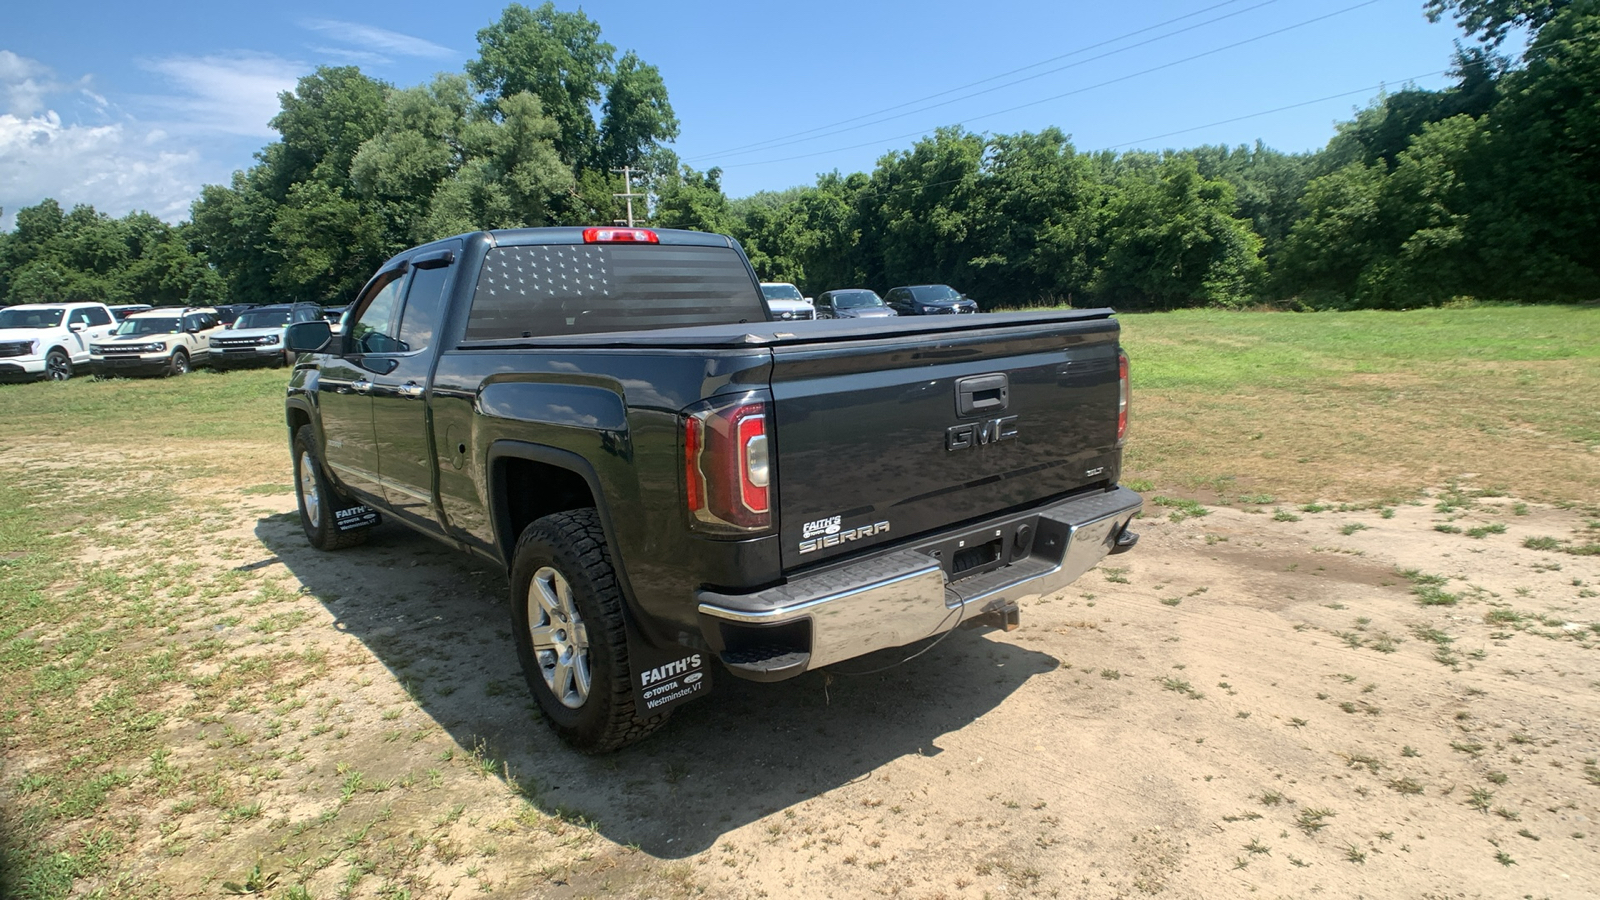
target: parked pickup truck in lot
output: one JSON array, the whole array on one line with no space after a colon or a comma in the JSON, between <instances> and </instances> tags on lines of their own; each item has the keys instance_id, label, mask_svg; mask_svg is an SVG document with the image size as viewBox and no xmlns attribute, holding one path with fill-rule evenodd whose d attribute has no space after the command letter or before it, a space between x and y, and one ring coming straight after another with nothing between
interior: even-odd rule
<instances>
[{"instance_id":1,"label":"parked pickup truck in lot","mask_svg":"<svg viewBox=\"0 0 1600 900\"><path fill-rule=\"evenodd\" d=\"M522 668L547 721L570 744L588 753L614 749L652 732L676 705L709 694L713 673L769 682L947 633L961 624L1014 625L1022 598L1058 591L1111 552L1131 547L1139 495L1118 485L1128 405L1128 367L1110 310L802 322L774 322L743 252L729 237L691 232L613 228L552 228L475 233L416 247L389 260L368 283L336 336L324 321L291 325L285 341L299 356L288 387L286 410L302 524L313 545L330 550L360 542L381 514L504 567L511 579L513 630Z\"/></svg>"}]
</instances>

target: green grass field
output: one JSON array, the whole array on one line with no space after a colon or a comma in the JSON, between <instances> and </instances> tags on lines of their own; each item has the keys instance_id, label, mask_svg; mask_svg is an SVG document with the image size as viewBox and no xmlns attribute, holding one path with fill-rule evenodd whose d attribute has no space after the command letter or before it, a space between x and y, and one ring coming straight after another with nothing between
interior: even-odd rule
<instances>
[{"instance_id":1,"label":"green grass field","mask_svg":"<svg viewBox=\"0 0 1600 900\"><path fill-rule=\"evenodd\" d=\"M199 577L190 560L239 497L281 493L290 480L282 407L284 370L132 381L0 386L0 449L11 464L0 468L0 729L8 763L0 778L0 894L22 898L63 898L99 873L127 869L129 831L107 805L118 790L175 803L245 804L196 776L181 780L169 772L161 726L173 714L162 697L176 683L209 698L232 674L197 676L187 668L209 658L211 621L258 602L290 604L288 587L243 594L251 575L225 569ZM1309 314L1192 312L1122 316L1124 342L1133 360L1134 402L1125 476L1169 497L1165 505L1271 495L1283 501L1377 501L1449 485L1559 503L1593 504L1600 494L1600 307L1500 307L1446 310ZM144 896L130 880L107 896ZM93 555L119 551L125 563L104 565ZM51 767L16 768L16 760L43 760ZM236 699L255 703L254 687L245 684Z\"/></svg>"}]
</instances>

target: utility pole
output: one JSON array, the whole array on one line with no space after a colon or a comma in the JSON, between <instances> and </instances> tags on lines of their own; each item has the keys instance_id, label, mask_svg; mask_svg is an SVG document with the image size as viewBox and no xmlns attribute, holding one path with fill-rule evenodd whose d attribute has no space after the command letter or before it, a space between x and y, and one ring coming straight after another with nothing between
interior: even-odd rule
<instances>
[{"instance_id":1,"label":"utility pole","mask_svg":"<svg viewBox=\"0 0 1600 900\"><path fill-rule=\"evenodd\" d=\"M612 195L619 199L625 199L627 211L626 221L622 220L614 220L614 224L621 225L625 224L629 227L634 227L635 223L633 207L633 201L634 197L645 198L646 194L633 193L631 183L631 166L625 166L619 169L611 169L610 171L617 174L623 174L625 179L625 192Z\"/></svg>"}]
</instances>

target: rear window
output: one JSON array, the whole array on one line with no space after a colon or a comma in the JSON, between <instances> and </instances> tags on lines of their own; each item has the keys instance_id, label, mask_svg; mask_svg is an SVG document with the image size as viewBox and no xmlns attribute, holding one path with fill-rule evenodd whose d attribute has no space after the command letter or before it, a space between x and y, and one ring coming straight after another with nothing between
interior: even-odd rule
<instances>
[{"instance_id":1,"label":"rear window","mask_svg":"<svg viewBox=\"0 0 1600 900\"><path fill-rule=\"evenodd\" d=\"M488 252L478 279L465 337L469 341L766 321L767 315L760 295L741 257L732 248L659 245L536 245L493 248Z\"/></svg>"}]
</instances>

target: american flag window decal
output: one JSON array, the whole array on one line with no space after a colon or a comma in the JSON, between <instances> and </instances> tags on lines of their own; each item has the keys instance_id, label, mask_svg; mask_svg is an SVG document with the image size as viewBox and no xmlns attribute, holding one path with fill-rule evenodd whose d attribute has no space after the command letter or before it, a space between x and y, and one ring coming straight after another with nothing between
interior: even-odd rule
<instances>
[{"instance_id":1,"label":"american flag window decal","mask_svg":"<svg viewBox=\"0 0 1600 900\"><path fill-rule=\"evenodd\" d=\"M478 278L465 339L484 340L653 329L666 327L763 321L767 318L758 288L740 256L732 248L665 245L531 245L492 248L488 252Z\"/></svg>"}]
</instances>

